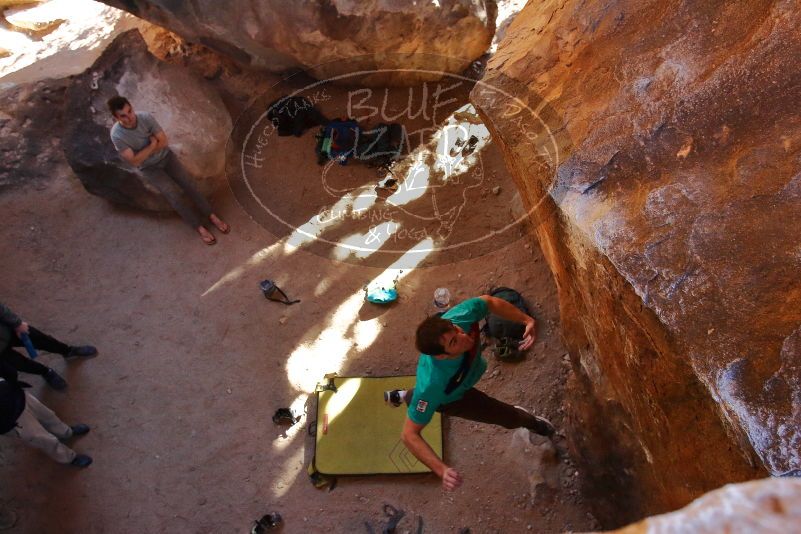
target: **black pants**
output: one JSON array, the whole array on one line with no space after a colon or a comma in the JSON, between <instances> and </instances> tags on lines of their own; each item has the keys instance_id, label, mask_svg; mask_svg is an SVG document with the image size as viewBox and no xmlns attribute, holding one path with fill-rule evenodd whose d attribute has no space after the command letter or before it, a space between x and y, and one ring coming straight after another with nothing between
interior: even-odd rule
<instances>
[{"instance_id":1,"label":"black pants","mask_svg":"<svg viewBox=\"0 0 801 534\"><path fill-rule=\"evenodd\" d=\"M22 342L14 332L8 346L0 352L0 359L18 371L38 375L45 375L50 368L36 361L31 359L17 351L12 347L22 347ZM71 348L64 343L34 328L29 326L29 336L33 344L37 350L60 354L65 357Z\"/></svg>"},{"instance_id":2,"label":"black pants","mask_svg":"<svg viewBox=\"0 0 801 534\"><path fill-rule=\"evenodd\" d=\"M513 406L498 400L474 388L470 388L461 399L450 403L440 405L437 411L449 416L458 417L478 422L497 425L508 429L525 428L542 435L547 435L547 427L533 415ZM407 405L411 402L414 389L408 390L404 399Z\"/></svg>"}]
</instances>

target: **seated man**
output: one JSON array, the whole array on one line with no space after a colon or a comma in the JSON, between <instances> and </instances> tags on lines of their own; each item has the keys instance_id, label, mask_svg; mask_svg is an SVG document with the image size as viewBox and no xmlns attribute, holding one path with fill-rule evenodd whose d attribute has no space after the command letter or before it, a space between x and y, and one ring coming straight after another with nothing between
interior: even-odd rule
<instances>
[{"instance_id":1,"label":"seated man","mask_svg":"<svg viewBox=\"0 0 801 534\"><path fill-rule=\"evenodd\" d=\"M441 460L421 436L422 430L430 421L435 411L475 421L498 425L510 429L524 427L535 433L551 437L554 433L554 427L548 420L497 400L474 388L487 368L486 360L481 356L478 322L492 313L504 319L525 324L524 336L519 348L526 351L535 341L535 320L505 300L485 295L466 300L444 313L441 317L433 316L426 319L418 326L416 334L416 347L421 352L418 362L415 388L406 392L392 391L385 394L386 400L397 407L403 399L408 405L407 416L402 433L402 441L412 453L442 479L443 487L447 490L457 489L462 483L461 475Z\"/></svg>"},{"instance_id":2,"label":"seated man","mask_svg":"<svg viewBox=\"0 0 801 534\"><path fill-rule=\"evenodd\" d=\"M70 346L30 326L6 306L0 302L0 364L5 363L16 371L39 375L54 389L59 390L67 388L67 382L55 370L29 358L16 351L13 347L21 347L23 343L20 336L27 334L35 348L46 351L59 354L65 358L94 356L98 353L94 346Z\"/></svg>"},{"instance_id":3,"label":"seated man","mask_svg":"<svg viewBox=\"0 0 801 534\"><path fill-rule=\"evenodd\" d=\"M135 113L129 101L125 97L117 96L108 100L107 104L116 122L110 132L112 142L122 158L137 169L144 181L156 188L173 208L200 236L207 245L216 244L216 239L203 224L203 219L208 218L220 232L227 234L231 228L215 214L207 200L200 194L191 182L189 175L173 152L169 149L166 134L151 114L142 112Z\"/></svg>"}]
</instances>

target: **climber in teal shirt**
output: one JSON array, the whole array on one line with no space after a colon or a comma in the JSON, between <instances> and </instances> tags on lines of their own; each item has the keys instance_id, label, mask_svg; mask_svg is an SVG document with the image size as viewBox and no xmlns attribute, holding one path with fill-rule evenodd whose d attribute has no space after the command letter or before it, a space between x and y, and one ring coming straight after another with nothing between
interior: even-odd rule
<instances>
[{"instance_id":1,"label":"climber in teal shirt","mask_svg":"<svg viewBox=\"0 0 801 534\"><path fill-rule=\"evenodd\" d=\"M421 353L419 357L415 389L403 392L388 392L388 401L399 407L401 399L408 404L407 417L402 434L403 443L422 462L441 478L446 491L455 489L462 484L461 475L439 458L421 436L422 429L428 424L437 410L444 414L496 425L511 429L523 427L541 435L552 436L555 428L548 420L497 400L474 388L487 368L487 363L481 354L478 323L491 313L505 319L525 324L525 331L519 348L524 351L534 344L535 336L535 320L505 300L486 295L461 302L442 315L427 318L417 327L416 346Z\"/></svg>"}]
</instances>

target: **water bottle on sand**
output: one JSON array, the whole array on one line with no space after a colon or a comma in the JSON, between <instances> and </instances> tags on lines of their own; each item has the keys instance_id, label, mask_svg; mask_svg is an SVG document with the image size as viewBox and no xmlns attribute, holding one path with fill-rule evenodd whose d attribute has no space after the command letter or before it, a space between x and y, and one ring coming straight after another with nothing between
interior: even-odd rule
<instances>
[{"instance_id":1,"label":"water bottle on sand","mask_svg":"<svg viewBox=\"0 0 801 534\"><path fill-rule=\"evenodd\" d=\"M433 302L435 309L435 313L441 313L445 311L449 308L451 295L447 288L440 287L435 290L433 297Z\"/></svg>"}]
</instances>

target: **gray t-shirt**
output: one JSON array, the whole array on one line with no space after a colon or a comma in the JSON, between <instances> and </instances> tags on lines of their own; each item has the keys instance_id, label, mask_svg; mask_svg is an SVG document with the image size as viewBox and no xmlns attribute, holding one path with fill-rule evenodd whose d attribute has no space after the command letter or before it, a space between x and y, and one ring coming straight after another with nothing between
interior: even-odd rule
<instances>
[{"instance_id":1,"label":"gray t-shirt","mask_svg":"<svg viewBox=\"0 0 801 534\"><path fill-rule=\"evenodd\" d=\"M128 128L124 127L117 121L113 126L110 132L111 140L118 152L121 152L128 148L132 149L135 154L150 144L150 137L162 131L163 130L152 115L146 112L136 112L137 124L135 128ZM140 168L148 167L161 161L168 154L168 150L166 147L152 154L140 164Z\"/></svg>"}]
</instances>

